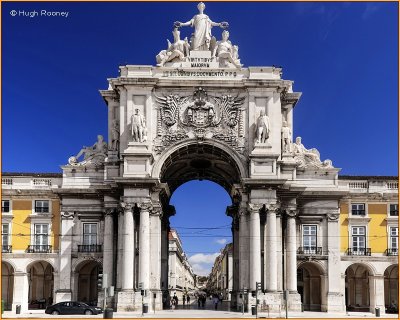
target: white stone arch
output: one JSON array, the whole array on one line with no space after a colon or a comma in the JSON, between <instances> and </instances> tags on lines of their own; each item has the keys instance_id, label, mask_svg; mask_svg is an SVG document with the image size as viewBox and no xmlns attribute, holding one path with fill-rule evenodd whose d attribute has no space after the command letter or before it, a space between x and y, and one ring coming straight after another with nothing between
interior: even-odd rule
<instances>
[{"instance_id":1,"label":"white stone arch","mask_svg":"<svg viewBox=\"0 0 400 320\"><path fill-rule=\"evenodd\" d=\"M242 156L239 155L236 151L225 144L221 142L217 141L210 140L206 140L201 142L201 144L214 146L222 150L228 154L235 162L237 166L241 178L248 178L248 170L245 164L246 159ZM186 140L171 147L158 158L155 162L153 166L151 176L154 178L160 178L161 170L166 159L170 156L175 152L184 147L191 145L199 144L199 141L195 139L189 139L191 140Z\"/></svg>"},{"instance_id":2,"label":"white stone arch","mask_svg":"<svg viewBox=\"0 0 400 320\"><path fill-rule=\"evenodd\" d=\"M325 276L328 274L326 265L321 261L317 260L318 261L299 261L297 264L297 269L301 268L302 267L306 264L310 264L316 267L320 273L321 276Z\"/></svg>"},{"instance_id":3,"label":"white stone arch","mask_svg":"<svg viewBox=\"0 0 400 320\"><path fill-rule=\"evenodd\" d=\"M323 306L326 305L327 283L327 273L326 266L320 261L301 261L297 263L297 268L298 276L300 271L301 278L297 282L297 288L302 300L302 303L305 311L323 311Z\"/></svg>"},{"instance_id":4,"label":"white stone arch","mask_svg":"<svg viewBox=\"0 0 400 320\"><path fill-rule=\"evenodd\" d=\"M14 274L15 273L17 272L21 272L22 271L18 269L17 266L12 260L6 259L5 260L3 257L2 262L9 264L13 269Z\"/></svg>"},{"instance_id":5,"label":"white stone arch","mask_svg":"<svg viewBox=\"0 0 400 320\"><path fill-rule=\"evenodd\" d=\"M27 273L29 268L36 263L41 262L45 262L49 263L52 267L53 269L53 273L58 273L58 268L56 268L55 263L52 259L48 259L45 258L41 259L30 259L28 260L25 268L25 272Z\"/></svg>"},{"instance_id":6,"label":"white stone arch","mask_svg":"<svg viewBox=\"0 0 400 320\"><path fill-rule=\"evenodd\" d=\"M356 264L364 266L369 272L371 276L374 276L380 273L378 271L377 269L372 263L364 261L357 262L349 261L345 262L347 263L343 263L343 267L342 274L345 275L347 269L351 266Z\"/></svg>"},{"instance_id":7,"label":"white stone arch","mask_svg":"<svg viewBox=\"0 0 400 320\"><path fill-rule=\"evenodd\" d=\"M84 263L87 262L94 262L98 263L102 268L103 266L103 260L99 258L81 258L83 257L76 259L72 264L72 268L73 272L79 272L80 268L83 267Z\"/></svg>"}]
</instances>

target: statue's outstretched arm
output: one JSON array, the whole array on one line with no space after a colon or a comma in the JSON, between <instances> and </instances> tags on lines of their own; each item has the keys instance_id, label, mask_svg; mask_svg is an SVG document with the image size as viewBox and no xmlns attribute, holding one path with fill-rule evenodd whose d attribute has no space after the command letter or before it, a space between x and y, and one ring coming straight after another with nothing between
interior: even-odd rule
<instances>
[{"instance_id":1,"label":"statue's outstretched arm","mask_svg":"<svg viewBox=\"0 0 400 320\"><path fill-rule=\"evenodd\" d=\"M192 19L188 21L184 23L183 23L179 21L174 22L174 27L190 26L193 24L193 19Z\"/></svg>"},{"instance_id":2,"label":"statue's outstretched arm","mask_svg":"<svg viewBox=\"0 0 400 320\"><path fill-rule=\"evenodd\" d=\"M211 25L213 26L220 27L223 29L228 28L229 26L228 22L219 22L219 23L211 21Z\"/></svg>"}]
</instances>

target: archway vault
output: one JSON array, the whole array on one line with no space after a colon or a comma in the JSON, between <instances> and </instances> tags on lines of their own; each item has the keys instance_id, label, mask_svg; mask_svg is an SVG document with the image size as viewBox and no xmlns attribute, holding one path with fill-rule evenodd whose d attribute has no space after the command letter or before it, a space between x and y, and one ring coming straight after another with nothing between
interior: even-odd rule
<instances>
[{"instance_id":1,"label":"archway vault","mask_svg":"<svg viewBox=\"0 0 400 320\"><path fill-rule=\"evenodd\" d=\"M205 142L199 143L196 141L178 145L159 159L158 163L155 167L155 174L160 178L161 182L167 183L171 194L182 184L191 180L209 180L217 183L227 190L230 195L234 184L240 183L242 179L246 177L247 173L241 160L234 150L220 143L211 143Z\"/></svg>"}]
</instances>

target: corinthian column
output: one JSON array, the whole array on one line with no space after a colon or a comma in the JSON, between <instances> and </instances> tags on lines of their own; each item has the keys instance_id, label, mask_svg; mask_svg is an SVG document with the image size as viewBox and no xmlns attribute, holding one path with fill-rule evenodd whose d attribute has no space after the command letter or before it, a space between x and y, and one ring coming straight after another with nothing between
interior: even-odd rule
<instances>
[{"instance_id":1,"label":"corinthian column","mask_svg":"<svg viewBox=\"0 0 400 320\"><path fill-rule=\"evenodd\" d=\"M267 260L267 284L266 288L268 292L273 292L277 291L277 280L278 276L277 261L277 236L276 217L276 213L278 209L277 205L271 204L266 208L268 209L267 214L267 233L266 237L267 241L267 255L268 253Z\"/></svg>"},{"instance_id":2,"label":"corinthian column","mask_svg":"<svg viewBox=\"0 0 400 320\"><path fill-rule=\"evenodd\" d=\"M152 207L150 202L143 203L139 203L138 206L140 209L140 217L139 240L139 283L143 283L143 288L148 290L150 286L150 232L150 223L149 212Z\"/></svg>"},{"instance_id":3,"label":"corinthian column","mask_svg":"<svg viewBox=\"0 0 400 320\"><path fill-rule=\"evenodd\" d=\"M287 222L286 245L286 257L287 261L286 268L286 272L287 276L286 281L286 287L290 293L297 293L297 255L296 232L296 216L298 212L296 209L286 209L287 218Z\"/></svg>"},{"instance_id":4,"label":"corinthian column","mask_svg":"<svg viewBox=\"0 0 400 320\"><path fill-rule=\"evenodd\" d=\"M122 272L121 281L121 290L134 290L134 221L132 207L130 204L123 203L122 206L124 210L123 238L123 248L122 263L121 274Z\"/></svg>"},{"instance_id":5,"label":"corinthian column","mask_svg":"<svg viewBox=\"0 0 400 320\"><path fill-rule=\"evenodd\" d=\"M250 221L250 274L250 281L249 286L252 291L256 290L256 282L261 282L261 245L260 222L260 214L259 212L262 206L263 205L257 204L253 204L249 203Z\"/></svg>"},{"instance_id":6,"label":"corinthian column","mask_svg":"<svg viewBox=\"0 0 400 320\"><path fill-rule=\"evenodd\" d=\"M113 244L113 236L114 238L113 231L114 231L113 216L116 209L107 209L105 216L104 230L103 253L103 273L108 275L108 283L105 285L108 287L112 285L113 279L113 263L114 259Z\"/></svg>"}]
</instances>

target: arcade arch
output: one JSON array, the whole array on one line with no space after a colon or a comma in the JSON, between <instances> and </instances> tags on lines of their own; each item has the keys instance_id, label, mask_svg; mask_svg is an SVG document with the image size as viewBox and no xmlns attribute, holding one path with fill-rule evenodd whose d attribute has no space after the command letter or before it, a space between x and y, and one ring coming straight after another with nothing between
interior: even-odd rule
<instances>
[{"instance_id":1,"label":"arcade arch","mask_svg":"<svg viewBox=\"0 0 400 320\"><path fill-rule=\"evenodd\" d=\"M3 261L2 262L2 267L1 265L2 275L2 280L1 282L2 286L1 291L2 289L2 300L4 303L4 310L9 311L7 310L11 310L12 306L13 299L14 283L14 269L10 263Z\"/></svg>"},{"instance_id":2,"label":"arcade arch","mask_svg":"<svg viewBox=\"0 0 400 320\"><path fill-rule=\"evenodd\" d=\"M322 311L321 306L325 298L324 285L324 271L321 266L316 263L312 262L306 262L299 265L297 272L297 288L299 293L301 297L302 303L305 311Z\"/></svg>"},{"instance_id":3,"label":"arcade arch","mask_svg":"<svg viewBox=\"0 0 400 320\"><path fill-rule=\"evenodd\" d=\"M102 273L102 267L100 263L94 260L87 260L79 263L75 269L74 277L77 295L77 300L87 303L90 305L97 305L98 301L98 284L99 274Z\"/></svg>"},{"instance_id":4,"label":"arcade arch","mask_svg":"<svg viewBox=\"0 0 400 320\"><path fill-rule=\"evenodd\" d=\"M45 261L35 261L27 266L27 272L29 287L28 295L29 309L44 309L47 304L52 304L53 300L54 288L54 268L49 262Z\"/></svg>"},{"instance_id":5,"label":"arcade arch","mask_svg":"<svg viewBox=\"0 0 400 320\"><path fill-rule=\"evenodd\" d=\"M398 310L398 303L399 303L398 299L399 285L398 270L398 266L397 264L389 266L385 271L384 274L384 282L385 300L385 304L386 308L390 307L393 303L394 302Z\"/></svg>"},{"instance_id":6,"label":"arcade arch","mask_svg":"<svg viewBox=\"0 0 400 320\"><path fill-rule=\"evenodd\" d=\"M371 268L364 264L360 263L356 263L351 265L346 269L345 276L345 295L346 307L347 311L355 311L366 312L370 311L370 306L372 299L374 298L370 296L374 294L370 287L370 276L373 276L374 274Z\"/></svg>"}]
</instances>

